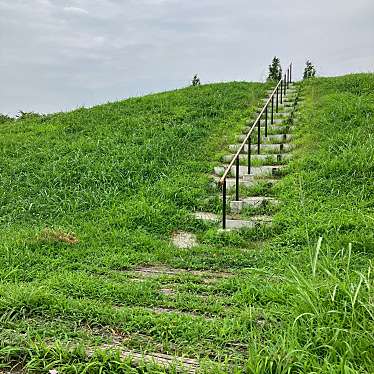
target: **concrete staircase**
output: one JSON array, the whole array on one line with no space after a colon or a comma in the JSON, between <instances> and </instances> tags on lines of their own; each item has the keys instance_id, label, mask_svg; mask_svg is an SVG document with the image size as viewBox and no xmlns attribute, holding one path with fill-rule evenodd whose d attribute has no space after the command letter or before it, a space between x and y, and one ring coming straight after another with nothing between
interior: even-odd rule
<instances>
[{"instance_id":1,"label":"concrete staircase","mask_svg":"<svg viewBox=\"0 0 374 374\"><path fill-rule=\"evenodd\" d=\"M263 226L269 226L273 223L271 215L281 203L272 194L272 187L279 181L286 170L286 163L291 159L294 146L292 132L296 129L293 120L293 112L299 99L298 88L292 83L283 99L283 103L278 105L279 111L275 114L275 104L273 116L274 120L271 125L271 106L268 107L268 122L267 135L265 138L265 122L263 118L261 122L260 154L257 154L257 130L253 133L251 149L251 171L249 175L247 166L248 154L248 144L243 149L239 158L240 162L239 171L240 201L235 201L235 194L234 194L236 167L231 167L226 182L228 193L228 214L226 222L226 230L249 228L255 228ZM215 167L213 171L213 179L217 183L236 153L253 123L256 118L251 118L243 129L242 134L238 134L237 143L228 145L227 154L222 157L222 164ZM218 225L222 225L222 216L207 212L195 212L195 218ZM268 97L261 101L257 116L273 91L269 90ZM267 196L258 196L257 191L262 191L265 187Z\"/></svg>"}]
</instances>

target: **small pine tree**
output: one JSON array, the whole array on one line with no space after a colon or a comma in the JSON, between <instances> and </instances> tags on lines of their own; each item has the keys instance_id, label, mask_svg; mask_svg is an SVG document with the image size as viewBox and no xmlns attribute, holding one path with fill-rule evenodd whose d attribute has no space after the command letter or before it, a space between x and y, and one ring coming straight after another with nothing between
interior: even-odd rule
<instances>
[{"instance_id":1,"label":"small pine tree","mask_svg":"<svg viewBox=\"0 0 374 374\"><path fill-rule=\"evenodd\" d=\"M195 74L192 80L192 86L199 86L201 83L199 78L197 74Z\"/></svg>"},{"instance_id":2,"label":"small pine tree","mask_svg":"<svg viewBox=\"0 0 374 374\"><path fill-rule=\"evenodd\" d=\"M272 61L271 65L269 65L269 72L268 76L267 81L278 81L281 79L282 75L282 69L280 64L280 60L279 58L275 56Z\"/></svg>"},{"instance_id":3,"label":"small pine tree","mask_svg":"<svg viewBox=\"0 0 374 374\"><path fill-rule=\"evenodd\" d=\"M316 69L312 63L308 60L307 59L306 64L304 71L303 78L304 80L307 79L315 77L316 71Z\"/></svg>"}]
</instances>

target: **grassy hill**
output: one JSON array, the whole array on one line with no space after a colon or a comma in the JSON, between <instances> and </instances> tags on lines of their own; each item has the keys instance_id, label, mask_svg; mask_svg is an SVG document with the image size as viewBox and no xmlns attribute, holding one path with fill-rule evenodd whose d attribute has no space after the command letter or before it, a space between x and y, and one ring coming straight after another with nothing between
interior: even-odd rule
<instances>
[{"instance_id":1,"label":"grassy hill","mask_svg":"<svg viewBox=\"0 0 374 374\"><path fill-rule=\"evenodd\" d=\"M157 352L199 360L202 372L273 373L370 373L374 365L372 260L374 249L374 122L374 74L361 74L335 78L317 78L302 85L303 100L295 121L298 147L288 169L288 175L270 192L283 201L277 213L274 228L267 230L221 233L193 219L190 214L195 209L220 210L219 195L209 176L225 148L240 131L269 87L261 84L236 83L202 86L38 118L0 124L1 179L0 308L0 363L10 366L17 364L39 373L55 368L61 373L136 372L129 359L121 360L118 351ZM170 244L170 234L179 228L197 233L201 244L191 249L177 249ZM143 265L163 266L174 270L167 276L139 279L132 271ZM163 372L143 363L136 368L140 372Z\"/></svg>"},{"instance_id":2,"label":"grassy hill","mask_svg":"<svg viewBox=\"0 0 374 374\"><path fill-rule=\"evenodd\" d=\"M234 83L210 85L137 98L111 104L38 118L31 118L0 126L1 165L1 220L3 233L14 246L14 242L24 243L31 252L23 252L24 265L37 261L33 252L42 245L47 253L50 247L32 239L45 227L61 228L67 232L74 232L80 241L77 252L87 262L90 252L100 268L104 262L115 262L115 247L120 251L119 265L123 267L138 261L135 247L142 247L141 261L157 258L157 247L161 252L165 250L162 240L169 237L172 230L197 225L189 218L189 213L199 205L209 194L208 174L217 160L219 152L253 111L258 101L264 94L265 86L261 84ZM14 276L26 281L25 269L20 269ZM44 273L52 270L49 255L47 268L43 266Z\"/></svg>"}]
</instances>

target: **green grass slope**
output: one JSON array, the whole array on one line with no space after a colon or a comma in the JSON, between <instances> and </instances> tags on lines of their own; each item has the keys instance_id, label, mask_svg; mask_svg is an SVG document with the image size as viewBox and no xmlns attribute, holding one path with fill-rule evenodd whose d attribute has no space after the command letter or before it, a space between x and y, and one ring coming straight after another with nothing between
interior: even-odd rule
<instances>
[{"instance_id":1,"label":"green grass slope","mask_svg":"<svg viewBox=\"0 0 374 374\"><path fill-rule=\"evenodd\" d=\"M313 79L305 83L302 92L303 100L297 119L298 149L289 169L289 174L281 183L278 193L284 203L277 216L279 235L272 240L271 248L281 257L272 264L274 273L283 273L287 280L277 302L288 309L286 313L279 316L280 328L278 338L270 334L271 346L258 343L267 353L269 357L283 357L282 368L293 368L302 372L342 373L373 372L374 362L374 311L373 296L374 210L374 74L357 74L340 77Z\"/></svg>"},{"instance_id":2,"label":"green grass slope","mask_svg":"<svg viewBox=\"0 0 374 374\"><path fill-rule=\"evenodd\" d=\"M1 172L0 188L1 194L1 224L2 236L14 255L12 267L20 267L11 277L20 280L29 280L35 278L30 265L40 266L42 252L44 260L38 276L42 277L62 266L61 261L67 260L66 265L72 266L69 256L59 260L56 268L48 251L61 250L34 239L44 226L75 233L80 242L74 251L77 267L95 263L98 267L118 264L122 267L139 262L146 262L147 258L156 259L166 249L164 239L168 241L172 230L196 227L189 215L195 208L202 205L206 197L210 196L208 176L217 161L219 152L254 110L260 97L264 95L265 86L261 84L233 83L210 85L140 98L39 118L35 117L0 126ZM24 267L31 268L27 276ZM14 251L21 251L19 258Z\"/></svg>"},{"instance_id":3,"label":"green grass slope","mask_svg":"<svg viewBox=\"0 0 374 374\"><path fill-rule=\"evenodd\" d=\"M111 318L106 309L109 305L151 306L163 303L154 284L128 284L114 272L149 263L172 263L177 266L185 266L192 262L194 267L205 267L198 257L185 261L182 253L170 245L170 234L177 229L201 230L201 224L192 219L190 213L198 207L217 206L216 201L206 200L213 193L209 183L209 175L218 161L221 149L231 140L255 110L267 87L259 83L231 83L200 86L84 109L42 117L26 116L21 120L2 123L0 129L1 174L0 183L0 229L2 241L0 245L1 311L17 319L29 318L28 327L35 317L42 316L43 324L61 314L75 322L85 320L95 323L104 315ZM132 330L151 328L148 319L156 321L161 318L136 316L143 324L142 328L134 323ZM7 347L14 344L4 339L0 357L7 361ZM40 332L32 332L29 338L37 336ZM159 332L154 325L155 334L162 334L162 327ZM19 348L27 343L18 343L14 345ZM77 240L79 244L64 243Z\"/></svg>"},{"instance_id":4,"label":"green grass slope","mask_svg":"<svg viewBox=\"0 0 374 374\"><path fill-rule=\"evenodd\" d=\"M95 373L162 372L166 369L144 365L134 368L128 360L121 361L116 350L133 350L137 352L159 352L198 359L203 373L372 373L374 365L373 316L374 191L374 74L360 74L334 78L313 79L302 84L302 101L295 119L297 150L284 178L270 193L283 201L271 230L221 233L192 220L188 212L202 208L219 209L218 191L209 183L209 174L225 147L240 131L266 87L259 84L238 83L206 86L146 97L74 112L1 125L1 208L0 363L9 366L19 363L31 372L47 372L53 368L62 373ZM182 273L154 278L136 279L127 271L143 264L163 264L170 267L222 271L215 280L201 273ZM198 233L201 244L193 249L178 250L169 244L171 231L184 228ZM75 240L62 233L46 231L45 227L76 233L79 243L66 244L59 239ZM91 351L111 343L113 350L87 355L87 346ZM154 308L164 308L172 313L155 313ZM166 289L174 290L172 294L162 293Z\"/></svg>"}]
</instances>

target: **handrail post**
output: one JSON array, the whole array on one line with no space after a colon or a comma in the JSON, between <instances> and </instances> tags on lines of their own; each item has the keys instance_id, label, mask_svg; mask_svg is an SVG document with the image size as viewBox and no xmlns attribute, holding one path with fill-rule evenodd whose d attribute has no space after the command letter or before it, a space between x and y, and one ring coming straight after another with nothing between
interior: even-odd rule
<instances>
[{"instance_id":1,"label":"handrail post","mask_svg":"<svg viewBox=\"0 0 374 374\"><path fill-rule=\"evenodd\" d=\"M226 229L226 179L224 179L223 186L223 199L222 220L222 225L223 229Z\"/></svg>"},{"instance_id":2,"label":"handrail post","mask_svg":"<svg viewBox=\"0 0 374 374\"><path fill-rule=\"evenodd\" d=\"M287 70L287 90L289 87L289 67Z\"/></svg>"},{"instance_id":3,"label":"handrail post","mask_svg":"<svg viewBox=\"0 0 374 374\"><path fill-rule=\"evenodd\" d=\"M287 83L286 82L286 74L284 74L284 96L286 96Z\"/></svg>"},{"instance_id":4,"label":"handrail post","mask_svg":"<svg viewBox=\"0 0 374 374\"><path fill-rule=\"evenodd\" d=\"M275 123L274 122L274 95L272 95L271 106L271 124Z\"/></svg>"},{"instance_id":5,"label":"handrail post","mask_svg":"<svg viewBox=\"0 0 374 374\"><path fill-rule=\"evenodd\" d=\"M239 174L240 170L239 165L239 157L237 157L236 160L236 171L235 175L236 179L236 201L239 201Z\"/></svg>"},{"instance_id":6,"label":"handrail post","mask_svg":"<svg viewBox=\"0 0 374 374\"><path fill-rule=\"evenodd\" d=\"M252 173L251 172L251 136L249 136L248 141L248 174Z\"/></svg>"},{"instance_id":7,"label":"handrail post","mask_svg":"<svg viewBox=\"0 0 374 374\"><path fill-rule=\"evenodd\" d=\"M290 63L290 75L289 80L290 78L290 83L292 83L292 63Z\"/></svg>"},{"instance_id":8,"label":"handrail post","mask_svg":"<svg viewBox=\"0 0 374 374\"><path fill-rule=\"evenodd\" d=\"M268 106L266 106L265 111L265 137L267 137L267 133L268 117Z\"/></svg>"},{"instance_id":9,"label":"handrail post","mask_svg":"<svg viewBox=\"0 0 374 374\"><path fill-rule=\"evenodd\" d=\"M281 78L280 87L281 87L280 92L280 104L283 104L283 81Z\"/></svg>"},{"instance_id":10,"label":"handrail post","mask_svg":"<svg viewBox=\"0 0 374 374\"><path fill-rule=\"evenodd\" d=\"M276 113L278 113L278 96L279 86L277 86L276 93Z\"/></svg>"},{"instance_id":11,"label":"handrail post","mask_svg":"<svg viewBox=\"0 0 374 374\"><path fill-rule=\"evenodd\" d=\"M260 154L260 138L261 134L260 133L261 119L259 119L258 122L258 134L257 139L258 137L257 142L257 153Z\"/></svg>"}]
</instances>

